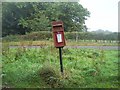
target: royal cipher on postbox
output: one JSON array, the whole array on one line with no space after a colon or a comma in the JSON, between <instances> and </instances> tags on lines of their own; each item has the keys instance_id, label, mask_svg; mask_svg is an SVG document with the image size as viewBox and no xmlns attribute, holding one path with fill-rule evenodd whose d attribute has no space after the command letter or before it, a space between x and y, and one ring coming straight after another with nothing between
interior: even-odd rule
<instances>
[{"instance_id":1,"label":"royal cipher on postbox","mask_svg":"<svg viewBox=\"0 0 120 90\"><path fill-rule=\"evenodd\" d=\"M61 21L53 21L52 24L52 29L54 42L54 46L58 48L59 47L63 47L67 44L65 42L64 31L63 22Z\"/></svg>"}]
</instances>

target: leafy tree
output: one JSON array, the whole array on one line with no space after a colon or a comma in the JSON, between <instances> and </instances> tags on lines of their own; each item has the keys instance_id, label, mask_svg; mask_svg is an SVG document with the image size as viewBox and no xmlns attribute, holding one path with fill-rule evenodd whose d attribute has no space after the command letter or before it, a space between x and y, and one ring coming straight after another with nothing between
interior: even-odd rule
<instances>
[{"instance_id":1,"label":"leafy tree","mask_svg":"<svg viewBox=\"0 0 120 90\"><path fill-rule=\"evenodd\" d=\"M85 26L84 24L86 19L88 19L85 17L89 16L89 13L86 8L85 10L82 6L83 5L81 5L76 2L77 3L73 3L67 2L69 3L39 3L35 4L34 2L34 4L36 7L36 13L38 14L36 14L33 16L38 15L39 12L41 14L40 16L42 17L34 17L38 19L37 20L41 21L43 22L38 22L41 23L49 25L47 26L50 27L51 21L58 20L62 20L64 22L65 30L66 31L80 31L84 30ZM30 21L35 23L32 23L33 26L29 25L29 24L27 24L28 26L26 27L29 27L35 30L37 30L37 27L36 27L34 27L34 24L36 25L37 22L36 19L33 18L33 19ZM44 20L45 22L42 21L43 20L39 20L43 17L44 17ZM28 20L24 20L28 23L29 19L28 17ZM47 28L46 26L46 30L48 30ZM24 22L23 25L24 27Z\"/></svg>"},{"instance_id":2,"label":"leafy tree","mask_svg":"<svg viewBox=\"0 0 120 90\"><path fill-rule=\"evenodd\" d=\"M25 33L27 30L27 28L23 28L23 26L21 25L17 25L19 24L19 20L22 18L26 18L30 16L32 12L33 13L34 13L34 9L33 8L30 4L31 3L23 3L25 2L21 3L15 3L9 2L11 3L3 2L2 5L2 36L8 35L11 34L25 34Z\"/></svg>"},{"instance_id":3,"label":"leafy tree","mask_svg":"<svg viewBox=\"0 0 120 90\"><path fill-rule=\"evenodd\" d=\"M62 20L64 23L65 31L85 31L86 27L85 25L85 21L90 14L88 10L84 8L80 4L76 2L72 3L68 2L64 3L63 2L59 3L51 2L52 3L44 2L23 2L21 3L3 3L3 10L2 15L3 13L3 20L2 18L3 23L3 27L2 25L3 31L3 37L4 35L13 34L25 34L26 32L37 31L50 30L51 28L51 22L57 20Z\"/></svg>"}]
</instances>

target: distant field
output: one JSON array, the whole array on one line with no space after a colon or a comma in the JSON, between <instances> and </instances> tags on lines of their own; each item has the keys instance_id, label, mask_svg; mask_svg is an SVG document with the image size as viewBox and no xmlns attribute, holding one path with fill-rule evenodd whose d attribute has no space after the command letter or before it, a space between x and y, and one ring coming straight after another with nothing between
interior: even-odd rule
<instances>
[{"instance_id":1,"label":"distant field","mask_svg":"<svg viewBox=\"0 0 120 90\"><path fill-rule=\"evenodd\" d=\"M3 48L2 62L3 66L2 65L3 71L2 77L3 79L2 84L3 82L3 87L7 87L24 88L26 87L31 88L45 88L56 87L71 88L69 87L76 88L76 87L83 88L118 88L118 58L120 55L118 55L118 51L116 50L108 50L110 51L105 50L85 49L63 49L63 60L64 74L63 78L60 74L60 70L59 59L58 49L51 47L47 47L49 48L36 48L32 49L20 48Z\"/></svg>"}]
</instances>

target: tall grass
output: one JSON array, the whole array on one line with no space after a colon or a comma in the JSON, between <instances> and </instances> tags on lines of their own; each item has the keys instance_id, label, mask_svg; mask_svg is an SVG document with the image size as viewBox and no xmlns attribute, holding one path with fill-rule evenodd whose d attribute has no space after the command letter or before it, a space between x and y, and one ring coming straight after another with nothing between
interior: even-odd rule
<instances>
[{"instance_id":1,"label":"tall grass","mask_svg":"<svg viewBox=\"0 0 120 90\"><path fill-rule=\"evenodd\" d=\"M15 87L19 88L23 87L27 87L32 88L30 87L47 88L60 88L58 87L71 88L81 87L88 88L92 87L97 88L117 88L118 86L118 82L117 77L118 73L118 69L117 65L118 65L117 51L109 51L90 49L63 49L63 59L64 75L65 76L61 77L60 70L58 51L56 48L49 46L51 47L43 48L31 48L33 49L27 48L9 48L8 53L4 54L2 59L3 63L3 77L2 75L3 81L3 86L7 87L7 86L11 87Z\"/></svg>"}]
</instances>

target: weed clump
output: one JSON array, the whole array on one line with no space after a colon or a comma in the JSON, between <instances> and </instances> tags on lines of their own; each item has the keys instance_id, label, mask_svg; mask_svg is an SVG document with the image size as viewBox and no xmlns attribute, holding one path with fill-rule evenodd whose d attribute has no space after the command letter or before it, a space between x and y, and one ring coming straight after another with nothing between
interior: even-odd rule
<instances>
[{"instance_id":1,"label":"weed clump","mask_svg":"<svg viewBox=\"0 0 120 90\"><path fill-rule=\"evenodd\" d=\"M50 85L51 88L61 87L60 84L60 75L57 70L56 71L54 67L49 65L50 64L47 64L45 65L41 68L39 73L41 78L42 78L42 79L46 84Z\"/></svg>"}]
</instances>

